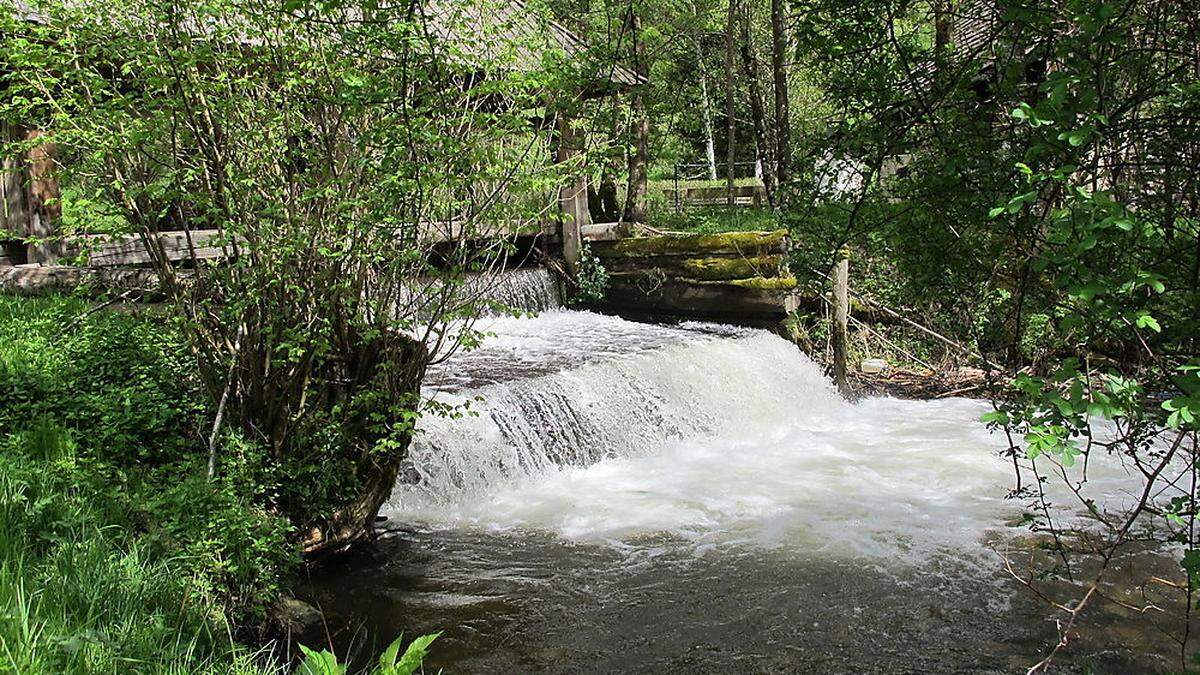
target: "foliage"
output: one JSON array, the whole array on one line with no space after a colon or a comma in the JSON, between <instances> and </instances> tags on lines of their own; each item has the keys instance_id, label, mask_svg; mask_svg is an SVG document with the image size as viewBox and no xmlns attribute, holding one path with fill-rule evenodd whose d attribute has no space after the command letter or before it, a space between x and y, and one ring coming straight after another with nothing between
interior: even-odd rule
<instances>
[{"instance_id":1,"label":"foliage","mask_svg":"<svg viewBox=\"0 0 1200 675\"><path fill-rule=\"evenodd\" d=\"M800 62L823 65L811 75L827 112L824 127L801 133L793 156L804 179L793 204L796 239L825 243L826 257L844 243L854 246L884 273L864 277L892 281L872 293L893 293L894 302L1007 366L1011 387L993 392L998 410L986 419L1009 435L1019 497L1029 504L1031 527L1054 534L1055 559L1048 568L1027 570L1029 584L1098 563L1099 574L1077 599L1056 599L1065 637L1035 669L1043 668L1064 645L1113 556L1135 539L1183 544L1181 593L1193 598L1195 463L1194 390L1200 291L1197 286L1200 192L1195 172L1200 99L1195 84L1196 22L1179 3L1094 0L1030 3L1019 0L964 4L950 15L940 3L826 0L807 4L796 27ZM1131 506L1098 508L1087 480L1089 456L1110 455L1131 467ZM976 41L939 46L939 23L961 20L960 28L991 31ZM1067 545L1062 516L1083 510L1094 522L1084 541ZM1044 495L1047 480L1063 481L1079 499L1073 504L1056 503ZM1190 650L1186 631L1180 637L1183 668ZM808 214L840 215L813 223Z\"/></svg>"},{"instance_id":2,"label":"foliage","mask_svg":"<svg viewBox=\"0 0 1200 675\"><path fill-rule=\"evenodd\" d=\"M430 645L441 633L437 633L417 638L411 642L406 650L401 654L400 649L403 645L403 634L394 640L379 657L377 667L370 670L371 675L411 675L420 670ZM301 645L301 649L305 657L296 671L300 675L343 675L346 671L346 666L339 663L336 655L327 650L317 651Z\"/></svg>"},{"instance_id":3,"label":"foliage","mask_svg":"<svg viewBox=\"0 0 1200 675\"><path fill-rule=\"evenodd\" d=\"M603 299L606 290L609 282L609 274L598 257L591 250L589 246L585 241L581 247L578 268L574 277L577 291L572 298L573 302L584 303L597 302Z\"/></svg>"},{"instance_id":4,"label":"foliage","mask_svg":"<svg viewBox=\"0 0 1200 675\"><path fill-rule=\"evenodd\" d=\"M190 360L184 357L182 340L165 319L112 312L85 313L86 304L73 298L0 298L0 439L20 454L50 463L63 452L70 457L71 479L90 478L74 488L65 476L54 488L82 498L81 491L95 504L87 527L111 533L119 531L145 555L171 559L172 572L189 580L189 592L206 604L230 613L235 622L262 620L266 605L276 597L283 579L296 561L293 547L286 542L290 527L267 510L282 491L275 473L260 464L261 452L239 457L216 482L207 481L200 425L207 411ZM44 531L54 523L40 520L29 527Z\"/></svg>"},{"instance_id":5,"label":"foliage","mask_svg":"<svg viewBox=\"0 0 1200 675\"><path fill-rule=\"evenodd\" d=\"M175 547L146 531L145 513L138 501L149 493L145 488L128 489L114 481L115 468L97 462L72 433L46 421L27 432L6 437L0 456L0 670L24 673L167 672L255 673L272 671L258 663L261 657L231 643L220 594L204 588L203 579L218 579L207 558ZM242 506L227 503L206 512L230 522L247 518ZM235 539L226 539L225 545L240 545Z\"/></svg>"},{"instance_id":6,"label":"foliage","mask_svg":"<svg viewBox=\"0 0 1200 675\"><path fill-rule=\"evenodd\" d=\"M0 104L0 119L39 126L55 144L59 174L99 212L110 213L148 241L158 229L202 231L233 257L227 264L194 263L184 274L152 246L148 250L210 412L221 411L211 430L214 465L223 465L222 440L240 439L304 484L305 495L283 494L274 502L303 534L309 553L342 546L363 536L392 486L421 408L419 386L427 363L472 340L471 322L484 302L466 275L499 267L511 248L496 227L536 228L569 165L549 165L545 160L551 125L529 125L551 100L569 108L578 77L533 12L505 13L506 3L479 2L432 12L412 12L410 6L327 2L210 2L185 5L148 0L77 3L48 0L32 3L42 20L34 25L7 11L0 19L0 84L8 94ZM527 49L545 55L531 63Z\"/></svg>"}]
</instances>

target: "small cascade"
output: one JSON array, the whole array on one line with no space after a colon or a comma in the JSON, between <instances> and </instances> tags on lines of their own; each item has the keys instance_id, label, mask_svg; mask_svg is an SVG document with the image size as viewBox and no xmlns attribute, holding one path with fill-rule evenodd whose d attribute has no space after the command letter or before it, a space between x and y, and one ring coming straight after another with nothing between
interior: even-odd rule
<instances>
[{"instance_id":1,"label":"small cascade","mask_svg":"<svg viewBox=\"0 0 1200 675\"><path fill-rule=\"evenodd\" d=\"M387 511L398 521L417 525L549 531L570 539L628 542L664 534L706 546L745 543L827 554L927 560L939 552L984 551L984 540L1019 512L1021 504L1004 498L1012 484L1011 461L1002 456L1005 444L978 421L988 405L970 400L903 401L878 397L852 404L842 400L816 364L787 341L764 331L693 324L669 327L640 324L591 313L558 310L523 319L499 318L479 326L493 335L478 350L456 355L430 373L426 394L468 412L462 416L424 418ZM1089 486L1099 498L1128 499L1126 469L1098 459L1089 469Z\"/></svg>"},{"instance_id":2,"label":"small cascade","mask_svg":"<svg viewBox=\"0 0 1200 675\"><path fill-rule=\"evenodd\" d=\"M549 270L539 267L533 267L505 271L476 277L470 282L481 298L504 306L504 307L528 313L535 313L561 307L563 303L556 278Z\"/></svg>"},{"instance_id":3,"label":"small cascade","mask_svg":"<svg viewBox=\"0 0 1200 675\"><path fill-rule=\"evenodd\" d=\"M606 458L643 456L660 451L669 443L683 439L729 435L748 424L786 417L794 410L793 396L806 400L807 414L816 415L844 406L818 367L791 344L766 332L702 324L669 327L641 324L584 312L551 312L534 319L507 319L480 327L498 334L493 340L430 374L430 388L444 404L470 405L470 414L456 418L425 417L409 454L408 481L396 493L393 506L404 508L420 503L449 503L566 466L585 467Z\"/></svg>"}]
</instances>

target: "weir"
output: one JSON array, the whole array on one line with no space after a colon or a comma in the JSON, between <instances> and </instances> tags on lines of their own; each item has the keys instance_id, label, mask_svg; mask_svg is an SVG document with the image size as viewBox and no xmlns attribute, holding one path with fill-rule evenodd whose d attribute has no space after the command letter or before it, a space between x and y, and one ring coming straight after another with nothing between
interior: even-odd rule
<instances>
[{"instance_id":1,"label":"weir","mask_svg":"<svg viewBox=\"0 0 1200 675\"><path fill-rule=\"evenodd\" d=\"M746 672L890 672L898 660L921 672L1007 672L1057 635L1038 604L1006 575L998 550L1028 556L1027 529L1007 526L1020 520L1022 500L1005 498L1012 485L1011 460L1002 454L1006 445L978 421L988 405L970 400L903 401L878 397L847 404L811 360L791 343L766 331L709 324L649 325L588 312L551 310L532 318L485 320L480 327L493 334L477 350L456 354L431 371L425 394L463 414L423 417L401 478L383 512L398 535L381 537L376 550L329 579L316 579L309 595L348 636L363 627L383 645L399 631L447 631L436 665L457 672ZM1114 651L1106 635L1073 651L1105 672L1147 672L1136 651ZM1100 501L1128 499L1128 475L1118 462L1096 456L1087 486ZM1161 636L1143 633L1123 640L1151 653L1166 653ZM1143 562L1170 572L1178 561L1164 556Z\"/></svg>"},{"instance_id":2,"label":"weir","mask_svg":"<svg viewBox=\"0 0 1200 675\"><path fill-rule=\"evenodd\" d=\"M455 356L429 373L425 394L466 414L423 417L401 478L385 511L396 521L408 524L534 528L573 538L606 540L666 533L713 543L763 539L776 545L903 559L917 564L940 553L977 556L989 566L996 564L984 543L1020 513L1021 504L1004 498L1012 483L1011 462L1002 457L1005 444L978 421L988 405L974 400L903 401L878 397L851 404L842 399L818 366L793 344L767 331L693 322L672 326L644 324L588 312L553 310L531 318L490 320L479 327L493 334L479 349ZM1098 494L1121 500L1127 472L1117 464L1096 463L1088 480Z\"/></svg>"}]
</instances>

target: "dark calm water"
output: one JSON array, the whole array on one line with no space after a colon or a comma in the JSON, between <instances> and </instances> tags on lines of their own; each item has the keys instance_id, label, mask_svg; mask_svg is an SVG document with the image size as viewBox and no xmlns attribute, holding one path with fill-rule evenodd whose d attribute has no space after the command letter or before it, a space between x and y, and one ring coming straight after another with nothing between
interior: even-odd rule
<instances>
[{"instance_id":1,"label":"dark calm water","mask_svg":"<svg viewBox=\"0 0 1200 675\"><path fill-rule=\"evenodd\" d=\"M700 554L675 542L644 541L630 551L597 544L572 544L548 535L408 531L388 536L374 549L312 578L306 594L329 615L333 644L367 659L402 631L409 636L442 630L426 672L469 673L1010 673L1023 672L1058 636L1043 607L998 573L990 575L975 564L937 558L918 569L891 566L887 561L821 560L782 551L726 550ZM1080 642L1062 659L1058 672L1133 673L1170 671L1177 647L1142 618L1104 602L1088 615ZM317 634L306 638L310 644L330 639ZM1139 562L1169 568L1170 561Z\"/></svg>"}]
</instances>

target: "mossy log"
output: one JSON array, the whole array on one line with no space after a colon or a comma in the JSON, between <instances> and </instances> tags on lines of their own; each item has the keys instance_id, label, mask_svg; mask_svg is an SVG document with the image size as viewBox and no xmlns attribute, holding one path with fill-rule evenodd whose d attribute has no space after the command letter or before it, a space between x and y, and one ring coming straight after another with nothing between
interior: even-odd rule
<instances>
[{"instance_id":1,"label":"mossy log","mask_svg":"<svg viewBox=\"0 0 1200 675\"><path fill-rule=\"evenodd\" d=\"M710 257L715 254L734 254L747 257L763 255L787 253L787 231L781 229L771 232L734 232L709 235L705 234L628 238L610 242L595 242L592 247L593 253L603 260L620 257L689 256L696 257Z\"/></svg>"},{"instance_id":2,"label":"mossy log","mask_svg":"<svg viewBox=\"0 0 1200 675\"><path fill-rule=\"evenodd\" d=\"M631 274L617 274L612 276L605 298L605 306L620 312L652 313L710 319L740 324L753 325L780 321L797 307L796 280L791 277L766 278L762 277L728 281L706 281L682 278L665 278Z\"/></svg>"},{"instance_id":3,"label":"mossy log","mask_svg":"<svg viewBox=\"0 0 1200 675\"><path fill-rule=\"evenodd\" d=\"M610 273L637 273L711 281L786 276L786 260L782 254L746 257L704 257L658 256L651 258L610 258L603 263Z\"/></svg>"}]
</instances>

